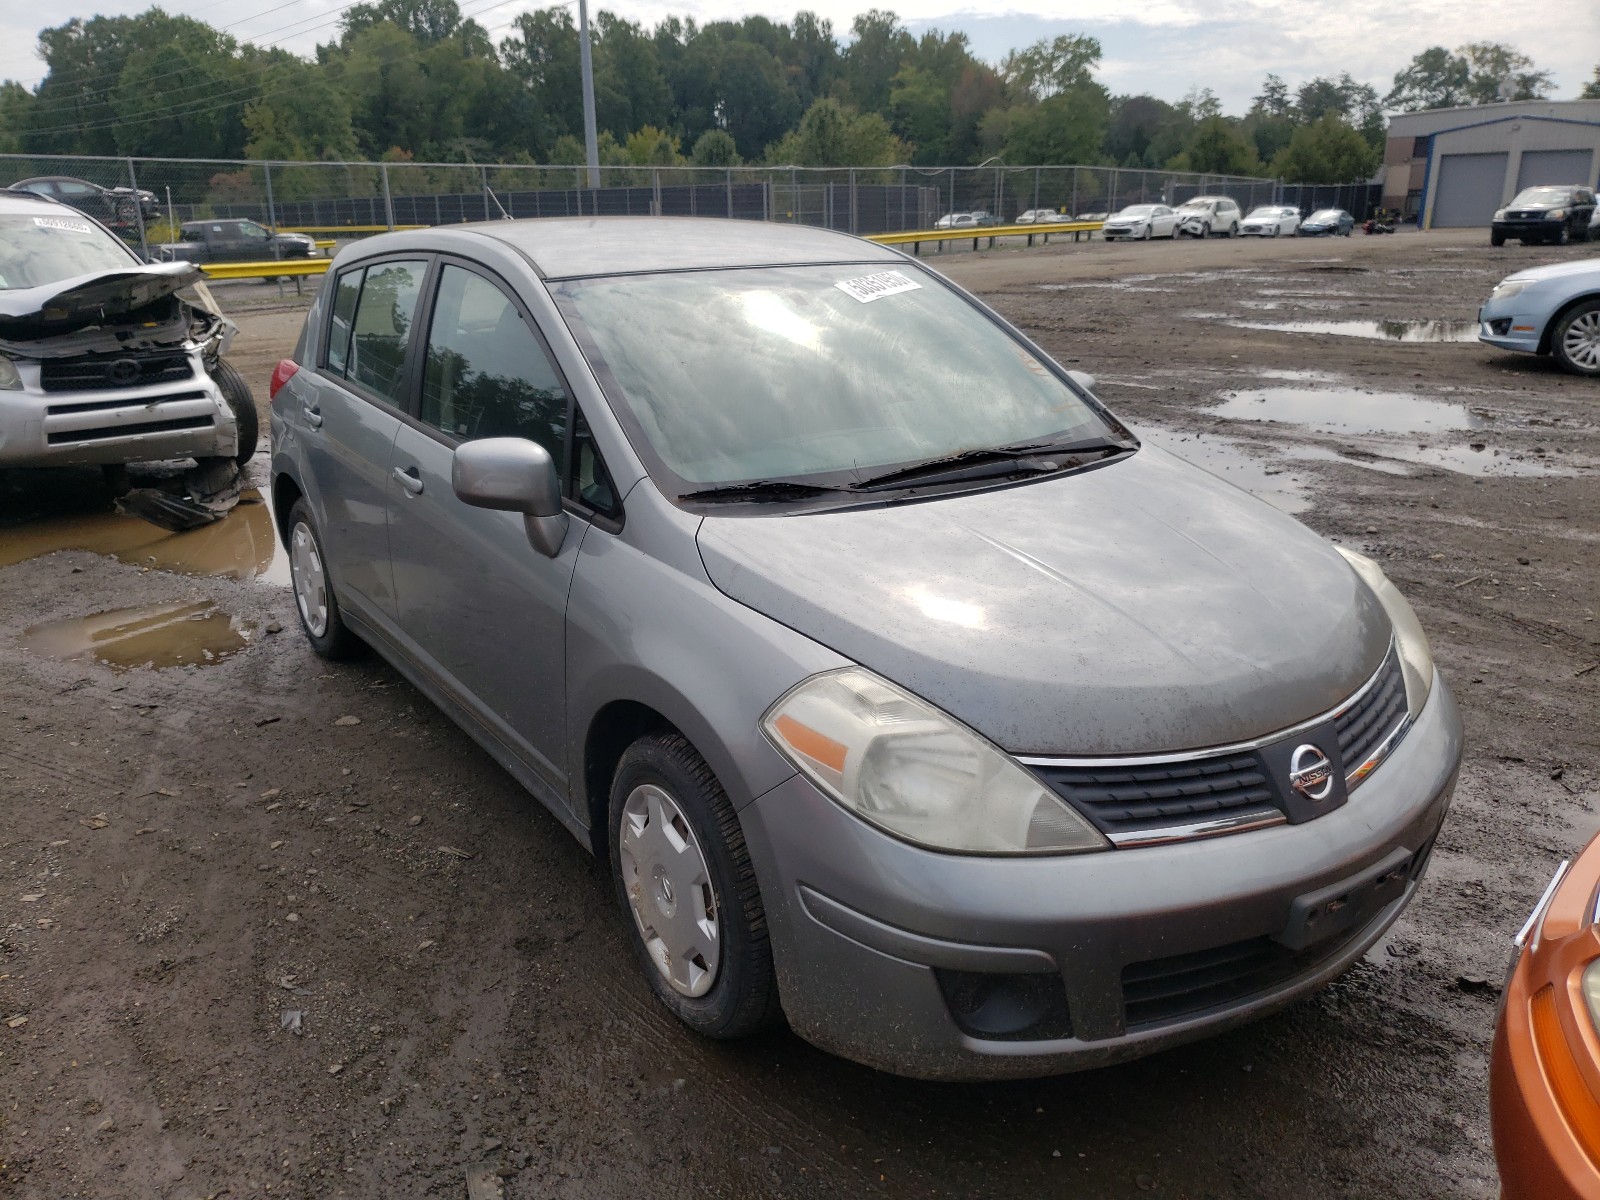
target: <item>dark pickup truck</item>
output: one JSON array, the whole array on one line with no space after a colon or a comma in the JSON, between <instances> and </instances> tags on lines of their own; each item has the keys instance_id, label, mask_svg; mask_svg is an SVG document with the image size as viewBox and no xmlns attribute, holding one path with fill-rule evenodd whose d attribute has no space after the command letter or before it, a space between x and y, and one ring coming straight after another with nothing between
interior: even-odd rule
<instances>
[{"instance_id":1,"label":"dark pickup truck","mask_svg":"<svg viewBox=\"0 0 1600 1200\"><path fill-rule=\"evenodd\" d=\"M251 262L310 257L318 253L314 239L302 233L273 233L254 221L246 219L215 219L186 222L180 228L180 240L151 247L151 256L160 261L185 261L199 263L237 261Z\"/></svg>"}]
</instances>

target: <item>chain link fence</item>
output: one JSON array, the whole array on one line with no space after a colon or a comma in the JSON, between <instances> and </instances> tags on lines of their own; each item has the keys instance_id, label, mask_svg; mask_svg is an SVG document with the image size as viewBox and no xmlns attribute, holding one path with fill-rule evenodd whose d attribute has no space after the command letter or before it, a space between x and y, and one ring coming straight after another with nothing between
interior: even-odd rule
<instances>
[{"instance_id":1,"label":"chain link fence","mask_svg":"<svg viewBox=\"0 0 1600 1200\"><path fill-rule=\"evenodd\" d=\"M1014 166L853 168L632 166L600 167L600 187L590 188L584 166L391 162L281 162L0 155L0 187L32 179L31 188L48 192L102 219L143 250L177 239L184 221L246 217L274 230L293 228L330 234L508 218L593 215L694 215L797 223L862 235L930 229L946 214L972 211L1006 225L1028 210L1049 209L1070 218L1095 219L1133 203L1179 204L1198 195L1228 195L1246 211L1259 204L1296 202L1291 190L1271 179L1084 166Z\"/></svg>"}]
</instances>

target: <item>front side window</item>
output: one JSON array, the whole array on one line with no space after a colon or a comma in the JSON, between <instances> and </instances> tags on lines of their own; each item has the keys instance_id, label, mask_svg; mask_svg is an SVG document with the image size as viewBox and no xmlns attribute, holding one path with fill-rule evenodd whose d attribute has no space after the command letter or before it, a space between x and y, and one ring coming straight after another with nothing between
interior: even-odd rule
<instances>
[{"instance_id":1,"label":"front side window","mask_svg":"<svg viewBox=\"0 0 1600 1200\"><path fill-rule=\"evenodd\" d=\"M61 194L73 196L89 196L97 194L98 190L92 186L87 184L69 181L61 181L56 185Z\"/></svg>"},{"instance_id":2,"label":"front side window","mask_svg":"<svg viewBox=\"0 0 1600 1200\"><path fill-rule=\"evenodd\" d=\"M363 274L350 323L351 335L343 372L346 377L397 407L404 407L403 369L411 325L428 263L424 261L389 261L368 265ZM335 295L336 325L339 305L343 295ZM330 368L334 365L330 345Z\"/></svg>"},{"instance_id":3,"label":"front side window","mask_svg":"<svg viewBox=\"0 0 1600 1200\"><path fill-rule=\"evenodd\" d=\"M251 221L245 220L238 223L238 232L249 238L261 240L269 238L270 234L265 228Z\"/></svg>"},{"instance_id":4,"label":"front side window","mask_svg":"<svg viewBox=\"0 0 1600 1200\"><path fill-rule=\"evenodd\" d=\"M509 296L487 278L460 267L447 264L442 270L427 346L419 419L460 442L489 437L522 437L544 446L558 466L563 464L568 405L566 392L545 351Z\"/></svg>"},{"instance_id":5,"label":"front side window","mask_svg":"<svg viewBox=\"0 0 1600 1200\"><path fill-rule=\"evenodd\" d=\"M1055 445L1121 434L1048 366L936 277L910 267L891 269L876 263L709 271L556 281L552 292L606 382L613 403L651 466L679 494L724 483L779 480L849 485L889 470L982 449L1045 442Z\"/></svg>"}]
</instances>

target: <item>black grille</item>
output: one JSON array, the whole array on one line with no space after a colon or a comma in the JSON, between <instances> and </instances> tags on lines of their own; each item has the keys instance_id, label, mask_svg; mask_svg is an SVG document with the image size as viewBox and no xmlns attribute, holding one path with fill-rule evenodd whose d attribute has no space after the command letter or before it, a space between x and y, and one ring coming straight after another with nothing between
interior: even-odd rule
<instances>
[{"instance_id":1,"label":"black grille","mask_svg":"<svg viewBox=\"0 0 1600 1200\"><path fill-rule=\"evenodd\" d=\"M1407 709L1404 676L1397 652L1391 649L1372 687L1353 705L1334 718L1344 770L1347 776L1359 768L1403 719Z\"/></svg>"},{"instance_id":2,"label":"black grille","mask_svg":"<svg viewBox=\"0 0 1600 1200\"><path fill-rule=\"evenodd\" d=\"M1130 1030L1180 1019L1220 1006L1232 1004L1311 972L1338 953L1365 930L1365 924L1349 935L1294 951L1265 936L1204 950L1124 966L1122 977L1125 1022Z\"/></svg>"},{"instance_id":3,"label":"black grille","mask_svg":"<svg viewBox=\"0 0 1600 1200\"><path fill-rule=\"evenodd\" d=\"M91 355L44 360L41 365L41 385L44 391L88 391L150 386L190 379L193 375L192 364L188 354L181 352L137 355Z\"/></svg>"},{"instance_id":4,"label":"black grille","mask_svg":"<svg viewBox=\"0 0 1600 1200\"><path fill-rule=\"evenodd\" d=\"M1276 811L1274 794L1255 753L1136 767L1036 767L1047 783L1106 832L1130 832L1167 827L1195 819L1240 815L1255 811L1267 814Z\"/></svg>"},{"instance_id":5,"label":"black grille","mask_svg":"<svg viewBox=\"0 0 1600 1200\"><path fill-rule=\"evenodd\" d=\"M175 432L210 428L215 424L211 416L194 416L137 423L126 423L106 428L50 432L47 436L47 445L65 445L108 440L161 432Z\"/></svg>"}]
</instances>

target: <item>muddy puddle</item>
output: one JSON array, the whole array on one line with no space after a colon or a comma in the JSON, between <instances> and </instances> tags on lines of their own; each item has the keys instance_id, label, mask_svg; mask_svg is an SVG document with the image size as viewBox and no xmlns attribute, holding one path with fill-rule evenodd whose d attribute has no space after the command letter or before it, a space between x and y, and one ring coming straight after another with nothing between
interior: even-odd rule
<instances>
[{"instance_id":1,"label":"muddy puddle","mask_svg":"<svg viewBox=\"0 0 1600 1200\"><path fill-rule=\"evenodd\" d=\"M1432 467L1472 476L1545 476L1572 475L1596 465L1586 460L1494 448L1471 431L1487 428L1492 423L1468 407L1404 393L1361 392L1309 387L1279 387L1242 391L1226 396L1210 411L1231 421L1289 424L1316 432L1362 440L1339 449L1301 444L1281 447L1282 456L1295 461L1340 463L1391 474L1412 474L1416 467ZM1317 372L1263 372L1270 375L1319 379Z\"/></svg>"},{"instance_id":2,"label":"muddy puddle","mask_svg":"<svg viewBox=\"0 0 1600 1200\"><path fill-rule=\"evenodd\" d=\"M145 521L108 510L49 514L26 523L0 528L0 568L61 550L80 550L111 557L130 564L180 574L254 580L287 587L290 581L287 556L276 537L270 505L264 493L252 489L242 492L239 502L224 520L183 533L171 533Z\"/></svg>"},{"instance_id":3,"label":"muddy puddle","mask_svg":"<svg viewBox=\"0 0 1600 1200\"><path fill-rule=\"evenodd\" d=\"M1442 403L1406 393L1341 391L1296 387L1282 387L1241 391L1228 396L1211 411L1230 420L1291 423L1324 433L1347 434L1373 434L1422 433L1481 428L1486 422L1463 405Z\"/></svg>"},{"instance_id":4,"label":"muddy puddle","mask_svg":"<svg viewBox=\"0 0 1600 1200\"><path fill-rule=\"evenodd\" d=\"M57 660L93 659L115 669L149 668L154 669L210 665L248 648L255 626L218 609L210 600L191 603L115 609L81 617L38 624L23 632L22 644L30 653Z\"/></svg>"},{"instance_id":5,"label":"muddy puddle","mask_svg":"<svg viewBox=\"0 0 1600 1200\"><path fill-rule=\"evenodd\" d=\"M1288 514L1302 514L1312 506L1304 477L1280 460L1262 456L1242 442L1216 436L1188 434L1142 424L1135 429L1142 440L1233 484Z\"/></svg>"},{"instance_id":6,"label":"muddy puddle","mask_svg":"<svg viewBox=\"0 0 1600 1200\"><path fill-rule=\"evenodd\" d=\"M1236 320L1229 322L1237 327L1277 332L1347 336L1407 343L1455 343L1476 341L1477 323L1469 320L1317 320L1272 322Z\"/></svg>"}]
</instances>

